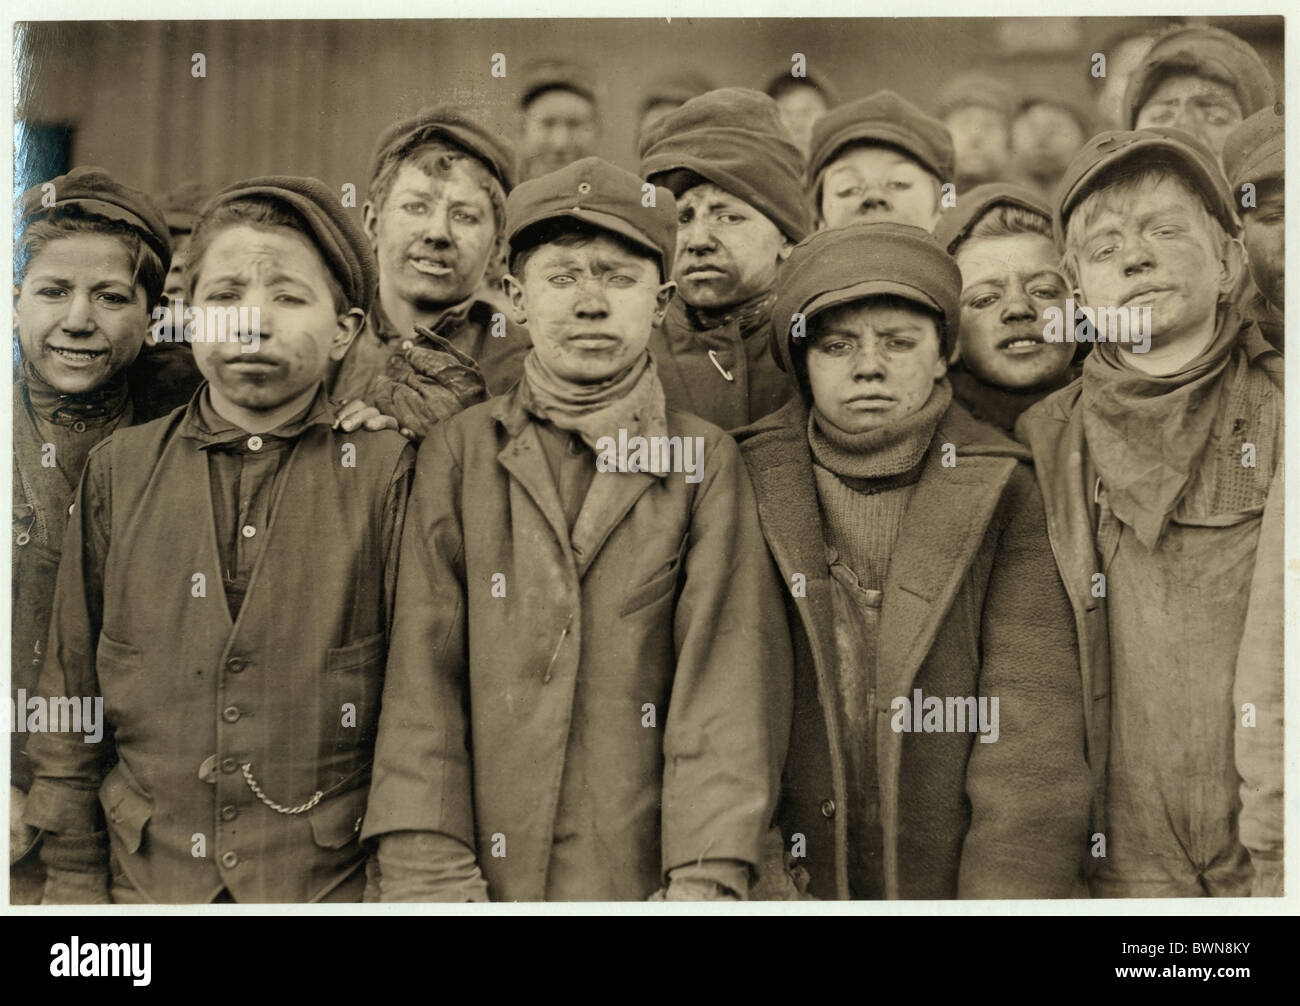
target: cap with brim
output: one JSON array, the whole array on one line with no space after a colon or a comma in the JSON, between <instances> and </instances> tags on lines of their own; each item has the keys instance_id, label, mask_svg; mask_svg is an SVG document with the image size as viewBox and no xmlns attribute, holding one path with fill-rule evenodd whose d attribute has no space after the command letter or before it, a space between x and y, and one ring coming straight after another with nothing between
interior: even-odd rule
<instances>
[{"instance_id":1,"label":"cap with brim","mask_svg":"<svg viewBox=\"0 0 1300 1006\"><path fill-rule=\"evenodd\" d=\"M558 59L541 59L524 67L524 83L520 96L520 105L525 108L539 95L548 90L569 90L595 103L597 99L595 83L586 67L570 61Z\"/></svg>"},{"instance_id":2,"label":"cap with brim","mask_svg":"<svg viewBox=\"0 0 1300 1006\"><path fill-rule=\"evenodd\" d=\"M956 254L957 247L964 242L973 228L989 211L998 206L1013 206L1032 212L1049 222L1052 217L1051 209L1030 190L1022 186L1006 183L989 183L972 188L961 194L955 206L942 214L934 230L935 240L950 254Z\"/></svg>"},{"instance_id":3,"label":"cap with brim","mask_svg":"<svg viewBox=\"0 0 1300 1006\"><path fill-rule=\"evenodd\" d=\"M642 248L658 259L663 277L671 276L676 242L676 202L671 192L662 186L654 187L654 205L644 206L645 182L634 174L597 157L587 157L556 171L522 183L511 192L507 202L507 240L513 254L528 246L529 231L543 222L556 219L570 219L615 233Z\"/></svg>"},{"instance_id":4,"label":"cap with brim","mask_svg":"<svg viewBox=\"0 0 1300 1006\"><path fill-rule=\"evenodd\" d=\"M1053 219L1054 231L1058 243L1064 244L1066 225L1071 212L1093 187L1098 178L1116 165L1135 158L1162 155L1181 167L1229 235L1235 236L1239 231L1239 223L1229 196L1228 184L1213 154L1196 138L1180 130L1164 127L1150 127L1140 130L1103 132L1093 137L1071 161L1057 189Z\"/></svg>"},{"instance_id":5,"label":"cap with brim","mask_svg":"<svg viewBox=\"0 0 1300 1006\"><path fill-rule=\"evenodd\" d=\"M1244 117L1274 102L1276 90L1272 77L1260 56L1250 44L1223 29L1204 26L1190 26L1175 30L1156 40L1147 52L1140 66L1129 79L1124 96L1124 104L1130 128L1136 125L1139 114L1160 83L1170 75L1188 74L1216 80L1233 89Z\"/></svg>"},{"instance_id":6,"label":"cap with brim","mask_svg":"<svg viewBox=\"0 0 1300 1006\"><path fill-rule=\"evenodd\" d=\"M385 163L394 156L402 156L431 141L442 139L463 150L481 163L502 185L508 193L515 183L515 151L511 142L482 122L453 107L440 106L424 110L414 117L391 125L380 137L371 160L370 181L373 185Z\"/></svg>"},{"instance_id":7,"label":"cap with brim","mask_svg":"<svg viewBox=\"0 0 1300 1006\"><path fill-rule=\"evenodd\" d=\"M806 176L811 188L823 170L849 145L863 143L883 144L900 150L940 180L950 179L954 169L954 156L951 135L942 122L924 113L917 107L891 91L881 91L837 107L818 118L814 124Z\"/></svg>"},{"instance_id":8,"label":"cap with brim","mask_svg":"<svg viewBox=\"0 0 1300 1006\"><path fill-rule=\"evenodd\" d=\"M25 191L21 199L21 228L35 220L73 210L84 215L125 224L132 228L158 256L165 271L169 266L172 251L169 230L165 217L154 202L143 192L117 182L102 168L86 166L72 169L68 173L32 187ZM47 186L53 186L54 205L46 206Z\"/></svg>"},{"instance_id":9,"label":"cap with brim","mask_svg":"<svg viewBox=\"0 0 1300 1006\"><path fill-rule=\"evenodd\" d=\"M892 295L913 301L942 316L945 311L935 299L923 290L910 284L885 280L870 280L835 290L828 291L814 298L804 306L801 313L809 320L818 314L836 306L873 296Z\"/></svg>"},{"instance_id":10,"label":"cap with brim","mask_svg":"<svg viewBox=\"0 0 1300 1006\"><path fill-rule=\"evenodd\" d=\"M1257 183L1285 176L1285 139L1283 109L1278 105L1262 109L1247 118L1230 133L1225 143L1223 154L1224 168L1235 198L1245 182Z\"/></svg>"}]
</instances>

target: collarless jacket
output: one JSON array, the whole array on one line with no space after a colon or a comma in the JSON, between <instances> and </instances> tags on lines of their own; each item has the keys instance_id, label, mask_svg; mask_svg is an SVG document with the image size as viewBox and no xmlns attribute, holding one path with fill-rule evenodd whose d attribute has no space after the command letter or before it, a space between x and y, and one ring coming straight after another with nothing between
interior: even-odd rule
<instances>
[{"instance_id":1,"label":"collarless jacket","mask_svg":"<svg viewBox=\"0 0 1300 1006\"><path fill-rule=\"evenodd\" d=\"M794 388L784 371L780 369L771 354L771 327L769 321L744 338L735 320L711 329L701 330L688 321L685 304L678 295L671 302L663 323L653 331L648 347L656 366L669 408L692 413L725 430L735 430L776 410L790 398Z\"/></svg>"},{"instance_id":2,"label":"collarless jacket","mask_svg":"<svg viewBox=\"0 0 1300 1006\"><path fill-rule=\"evenodd\" d=\"M517 390L439 424L421 447L403 542L397 605L365 838L403 830L442 832L475 849L493 900L642 900L661 887L667 870L703 858L758 863L760 840L770 822L789 727L790 649L774 569L762 546L752 491L733 440L697 417L669 410L669 435L703 438L702 482L633 472L597 472L570 530L533 420L523 411Z\"/></svg>"},{"instance_id":3,"label":"collarless jacket","mask_svg":"<svg viewBox=\"0 0 1300 1006\"><path fill-rule=\"evenodd\" d=\"M877 774L883 838L886 898L1064 897L1075 890L1086 841L1088 787L1076 647L1069 609L1049 551L1042 507L1023 448L953 404L939 423L896 541L884 586L874 699ZM836 687L837 657L827 553L807 434L808 408L799 398L736 436L757 491L763 533L788 587L796 573L806 577L806 597L788 590L786 600L796 653L794 722L778 818L789 851L794 835L803 835L813 896L848 899L849 808ZM891 728L895 697L913 699L916 688L926 696L999 698L999 738L993 743L978 742L974 733L902 732ZM947 443L956 449L955 467L942 464Z\"/></svg>"},{"instance_id":4,"label":"collarless jacket","mask_svg":"<svg viewBox=\"0 0 1300 1006\"><path fill-rule=\"evenodd\" d=\"M357 839L368 788L386 647L389 599L384 597L383 501L400 468L410 464L409 444L393 431L344 433L317 422L298 436L270 514L265 546L233 625L222 589L206 454L181 431L193 404L162 419L115 433L92 451L65 541L41 693L48 696L100 696L106 728L101 743L85 743L80 734L39 733L29 744L37 774L27 805L27 823L52 831L81 835L95 830L99 804L107 818L111 856L137 889L149 900L186 903L209 902L224 887L240 902L316 901L349 877L366 859ZM106 509L109 530L103 570L85 567L83 540L101 532L88 515ZM85 488L97 470L111 487L108 500L88 501ZM354 445L354 467L342 464L344 440ZM312 804L294 815L273 810L254 789L285 810Z\"/></svg>"}]
</instances>

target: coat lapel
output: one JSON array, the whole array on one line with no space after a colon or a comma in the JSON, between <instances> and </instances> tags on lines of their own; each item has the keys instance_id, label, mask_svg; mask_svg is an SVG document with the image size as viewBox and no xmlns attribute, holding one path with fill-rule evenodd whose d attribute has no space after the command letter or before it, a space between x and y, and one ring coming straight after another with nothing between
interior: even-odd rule
<instances>
[{"instance_id":1,"label":"coat lapel","mask_svg":"<svg viewBox=\"0 0 1300 1006\"><path fill-rule=\"evenodd\" d=\"M530 422L525 422L498 453L498 460L516 482L521 486L550 525L558 540L569 548L569 533L561 502L535 426Z\"/></svg>"},{"instance_id":2,"label":"coat lapel","mask_svg":"<svg viewBox=\"0 0 1300 1006\"><path fill-rule=\"evenodd\" d=\"M625 517L640 497L659 477L651 474L632 472L597 472L587 492L574 525L571 540L580 578L584 575L612 531Z\"/></svg>"}]
</instances>

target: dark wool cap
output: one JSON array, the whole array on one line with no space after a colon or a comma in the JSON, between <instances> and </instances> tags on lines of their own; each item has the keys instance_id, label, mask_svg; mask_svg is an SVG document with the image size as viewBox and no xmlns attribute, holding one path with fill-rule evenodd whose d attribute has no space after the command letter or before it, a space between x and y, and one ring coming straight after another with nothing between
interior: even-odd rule
<instances>
[{"instance_id":1,"label":"dark wool cap","mask_svg":"<svg viewBox=\"0 0 1300 1006\"><path fill-rule=\"evenodd\" d=\"M974 227L987 212L1000 205L1016 206L1040 215L1050 225L1052 214L1048 206L1034 192L1023 186L1000 182L981 185L964 192L958 197L956 206L945 211L941 216L934 230L935 241L947 252L954 255Z\"/></svg>"},{"instance_id":2,"label":"dark wool cap","mask_svg":"<svg viewBox=\"0 0 1300 1006\"><path fill-rule=\"evenodd\" d=\"M1102 132L1090 139L1069 164L1058 186L1055 196L1054 230L1057 241L1063 248L1067 223L1072 210L1095 187L1100 176L1116 165L1128 161L1176 165L1201 195L1210 211L1219 221L1229 235L1237 235L1239 226L1226 180L1216 158L1198 139L1183 131L1164 127L1151 127L1139 130Z\"/></svg>"},{"instance_id":3,"label":"dark wool cap","mask_svg":"<svg viewBox=\"0 0 1300 1006\"><path fill-rule=\"evenodd\" d=\"M526 109L533 99L547 90L567 90L578 94L594 104L597 100L596 85L589 68L573 61L556 58L542 58L527 64L523 71L524 82L520 97L520 106Z\"/></svg>"},{"instance_id":4,"label":"dark wool cap","mask_svg":"<svg viewBox=\"0 0 1300 1006\"><path fill-rule=\"evenodd\" d=\"M803 194L802 157L782 119L774 100L763 93L745 88L722 88L691 99L649 127L640 141L640 171L647 179L684 170L704 178L764 213L790 240L799 241L813 228L810 213Z\"/></svg>"},{"instance_id":5,"label":"dark wool cap","mask_svg":"<svg viewBox=\"0 0 1300 1006\"><path fill-rule=\"evenodd\" d=\"M435 140L443 140L473 156L501 183L507 193L515 184L515 152L512 143L498 132L454 107L441 106L424 110L415 117L393 124L379 137L372 160L369 179L372 187L387 163L394 159L400 159L426 143Z\"/></svg>"},{"instance_id":6,"label":"dark wool cap","mask_svg":"<svg viewBox=\"0 0 1300 1006\"><path fill-rule=\"evenodd\" d=\"M530 247L527 232L544 221L559 218L573 219L613 232L644 248L659 261L663 278L671 276L676 244L677 211L674 196L666 188L656 187L653 207L643 205L645 181L626 170L597 157L587 157L560 169L522 183L510 193L506 204L507 238L512 254Z\"/></svg>"},{"instance_id":7,"label":"dark wool cap","mask_svg":"<svg viewBox=\"0 0 1300 1006\"><path fill-rule=\"evenodd\" d=\"M1157 40L1148 51L1141 64L1131 77L1125 90L1124 103L1130 128L1135 127L1141 110L1160 83L1168 76L1175 74L1191 74L1220 81L1235 91L1243 116L1248 116L1275 101L1275 86L1272 77L1255 49L1243 40L1222 29L1210 27L1185 27L1171 32Z\"/></svg>"},{"instance_id":8,"label":"dark wool cap","mask_svg":"<svg viewBox=\"0 0 1300 1006\"><path fill-rule=\"evenodd\" d=\"M869 142L898 148L942 181L951 179L954 168L954 152L950 133L944 124L893 92L883 90L833 109L817 119L813 128L807 178L814 185L823 170L846 145L857 142Z\"/></svg>"},{"instance_id":9,"label":"dark wool cap","mask_svg":"<svg viewBox=\"0 0 1300 1006\"><path fill-rule=\"evenodd\" d=\"M1261 109L1247 118L1228 135L1223 152L1223 164L1235 198L1240 194L1239 190L1244 183L1261 181L1284 177L1285 161L1284 136L1284 110L1279 104Z\"/></svg>"},{"instance_id":10,"label":"dark wool cap","mask_svg":"<svg viewBox=\"0 0 1300 1006\"><path fill-rule=\"evenodd\" d=\"M949 357L959 321L962 280L958 266L925 229L894 222L858 223L817 232L796 246L777 277L772 315L773 355L788 372L791 368L791 326L795 314L802 314L807 321L828 308L873 296L890 295L905 298L941 317L940 336L943 357Z\"/></svg>"},{"instance_id":11,"label":"dark wool cap","mask_svg":"<svg viewBox=\"0 0 1300 1006\"><path fill-rule=\"evenodd\" d=\"M172 236L187 235L192 231L207 195L199 182L187 182L163 194L158 200L158 204L166 220Z\"/></svg>"},{"instance_id":12,"label":"dark wool cap","mask_svg":"<svg viewBox=\"0 0 1300 1006\"><path fill-rule=\"evenodd\" d=\"M376 263L367 236L344 207L336 191L314 178L286 176L266 176L237 181L213 195L204 208L196 228L216 209L226 204L250 197L265 197L280 201L295 210L310 228L310 235L343 290L348 304L369 311L377 288L378 276Z\"/></svg>"},{"instance_id":13,"label":"dark wool cap","mask_svg":"<svg viewBox=\"0 0 1300 1006\"><path fill-rule=\"evenodd\" d=\"M154 202L143 192L117 182L103 168L87 166L73 169L66 174L29 188L22 196L20 233L30 223L47 216L71 213L124 223L132 227L161 260L164 272L170 267L172 249L167 221ZM53 186L53 206L45 205L49 185Z\"/></svg>"}]
</instances>

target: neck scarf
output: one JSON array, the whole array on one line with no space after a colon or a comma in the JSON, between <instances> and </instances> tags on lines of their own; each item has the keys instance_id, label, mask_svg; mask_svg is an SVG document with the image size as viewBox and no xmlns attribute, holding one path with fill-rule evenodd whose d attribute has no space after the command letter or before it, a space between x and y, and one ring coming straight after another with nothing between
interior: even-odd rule
<instances>
[{"instance_id":1,"label":"neck scarf","mask_svg":"<svg viewBox=\"0 0 1300 1006\"><path fill-rule=\"evenodd\" d=\"M686 316L692 325L701 330L715 329L736 322L743 336L759 329L769 319L771 308L776 298L775 289L760 294L741 304L732 306L721 311L713 311L703 308L696 308L684 304Z\"/></svg>"},{"instance_id":2,"label":"neck scarf","mask_svg":"<svg viewBox=\"0 0 1300 1006\"><path fill-rule=\"evenodd\" d=\"M626 436L667 437L666 406L664 393L653 361L645 351L624 371L601 383L580 384L556 375L533 349L525 358L520 388L522 405L529 413L562 429L577 434L593 451L600 452L597 442L603 437L618 439L620 430L626 430Z\"/></svg>"},{"instance_id":3,"label":"neck scarf","mask_svg":"<svg viewBox=\"0 0 1300 1006\"><path fill-rule=\"evenodd\" d=\"M888 426L857 434L847 433L834 426L813 404L809 417L808 436L813 455L818 463L838 475L858 479L882 479L895 477L911 471L920 463L929 447L938 424L953 399L951 386L946 377L937 383L924 405L914 413Z\"/></svg>"},{"instance_id":4,"label":"neck scarf","mask_svg":"<svg viewBox=\"0 0 1300 1006\"><path fill-rule=\"evenodd\" d=\"M71 394L62 392L45 381L28 361L24 361L24 376L32 409L36 416L46 421L61 425L70 425L78 421L109 420L121 414L126 407L129 391L125 367L103 384L89 391Z\"/></svg>"},{"instance_id":5,"label":"neck scarf","mask_svg":"<svg viewBox=\"0 0 1300 1006\"><path fill-rule=\"evenodd\" d=\"M1122 352L1114 343L1098 343L1084 363L1081 399L1085 440L1116 517L1135 531L1138 539L1148 550L1154 547L1203 459L1223 388L1222 379L1239 336L1240 318L1234 308L1223 310L1214 339L1200 355L1174 374L1153 377L1125 364Z\"/></svg>"}]
</instances>

